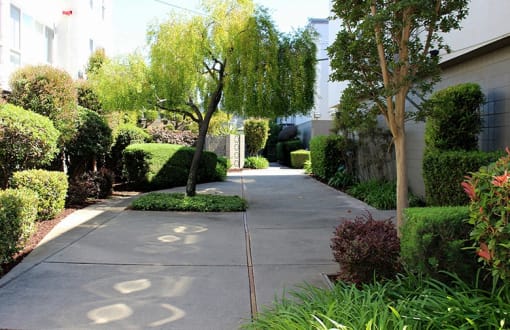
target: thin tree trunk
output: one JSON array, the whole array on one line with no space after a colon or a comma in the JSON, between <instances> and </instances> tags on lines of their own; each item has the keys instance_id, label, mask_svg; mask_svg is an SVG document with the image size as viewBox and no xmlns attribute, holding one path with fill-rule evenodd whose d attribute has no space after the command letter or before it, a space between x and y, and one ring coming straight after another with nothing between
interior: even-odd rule
<instances>
[{"instance_id":1,"label":"thin tree trunk","mask_svg":"<svg viewBox=\"0 0 510 330\"><path fill-rule=\"evenodd\" d=\"M200 162L202 156L205 143L206 136L208 128L208 122L206 126L205 119L199 123L199 134L196 143L195 150L192 161L188 178L186 188L186 196L192 197L196 195L197 175Z\"/></svg>"},{"instance_id":2,"label":"thin tree trunk","mask_svg":"<svg viewBox=\"0 0 510 330\"><path fill-rule=\"evenodd\" d=\"M405 131L403 126L401 126L398 135L394 137L394 141L396 157L397 186L397 233L400 238L401 234L401 229L404 223L404 219L403 214L404 209L408 207L408 187L407 164L405 145Z\"/></svg>"}]
</instances>

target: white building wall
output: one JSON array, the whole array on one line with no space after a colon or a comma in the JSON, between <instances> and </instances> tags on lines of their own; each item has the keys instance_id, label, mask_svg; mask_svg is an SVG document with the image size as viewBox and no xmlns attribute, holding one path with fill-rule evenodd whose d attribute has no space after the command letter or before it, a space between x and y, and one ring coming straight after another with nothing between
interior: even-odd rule
<instances>
[{"instance_id":1,"label":"white building wall","mask_svg":"<svg viewBox=\"0 0 510 330\"><path fill-rule=\"evenodd\" d=\"M78 78L84 69L92 50L102 47L108 50L111 44L111 0L0 0L0 88L8 90L8 81L11 73L19 67L30 64L49 64L65 70L74 78ZM70 15L64 15L65 10Z\"/></svg>"}]
</instances>

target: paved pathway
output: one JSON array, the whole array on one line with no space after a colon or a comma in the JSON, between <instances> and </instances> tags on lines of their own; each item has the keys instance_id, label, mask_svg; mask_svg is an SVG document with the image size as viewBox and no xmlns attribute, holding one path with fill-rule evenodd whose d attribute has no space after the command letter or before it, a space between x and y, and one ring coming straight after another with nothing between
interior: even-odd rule
<instances>
[{"instance_id":1,"label":"paved pathway","mask_svg":"<svg viewBox=\"0 0 510 330\"><path fill-rule=\"evenodd\" d=\"M350 217L368 210L376 214L383 214L356 200L308 177L302 171L272 167L266 170L254 170L232 173L225 182L198 185L201 192L244 195L249 203L249 210L243 213L207 213L143 212L124 209L133 198L109 200L76 212L59 224L43 243L19 265L0 280L0 329L223 329L236 329L255 312L273 301L275 297L303 282L324 286L321 273L335 273L338 267L333 261L329 245L333 229L342 217Z\"/></svg>"}]
</instances>

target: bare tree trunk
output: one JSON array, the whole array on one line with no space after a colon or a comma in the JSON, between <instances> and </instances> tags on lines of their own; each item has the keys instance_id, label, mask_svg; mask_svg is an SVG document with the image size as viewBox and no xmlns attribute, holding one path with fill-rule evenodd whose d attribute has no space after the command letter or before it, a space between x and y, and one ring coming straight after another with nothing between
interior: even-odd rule
<instances>
[{"instance_id":1,"label":"bare tree trunk","mask_svg":"<svg viewBox=\"0 0 510 330\"><path fill-rule=\"evenodd\" d=\"M201 158L203 153L203 150L205 143L206 136L208 128L208 123L206 124L204 120L199 123L199 133L198 138L196 142L195 150L192 161L188 178L186 188L186 196L192 197L196 195L197 175Z\"/></svg>"},{"instance_id":2,"label":"bare tree trunk","mask_svg":"<svg viewBox=\"0 0 510 330\"><path fill-rule=\"evenodd\" d=\"M395 138L394 142L395 144L396 157L397 179L397 233L400 238L401 233L401 229L404 223L403 211L408 205L408 184L407 167L407 163L405 149L405 133L400 136Z\"/></svg>"}]
</instances>

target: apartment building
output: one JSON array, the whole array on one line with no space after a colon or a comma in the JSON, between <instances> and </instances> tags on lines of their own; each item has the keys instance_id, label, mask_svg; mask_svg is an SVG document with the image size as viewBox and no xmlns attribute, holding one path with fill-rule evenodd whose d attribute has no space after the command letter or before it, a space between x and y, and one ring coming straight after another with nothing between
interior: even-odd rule
<instances>
[{"instance_id":1,"label":"apartment building","mask_svg":"<svg viewBox=\"0 0 510 330\"><path fill-rule=\"evenodd\" d=\"M85 66L91 53L99 47L109 49L111 44L112 0L0 0L0 87L5 90L9 88L8 83L11 73L21 66L32 64L48 64L66 70L74 79L83 77Z\"/></svg>"}]
</instances>

